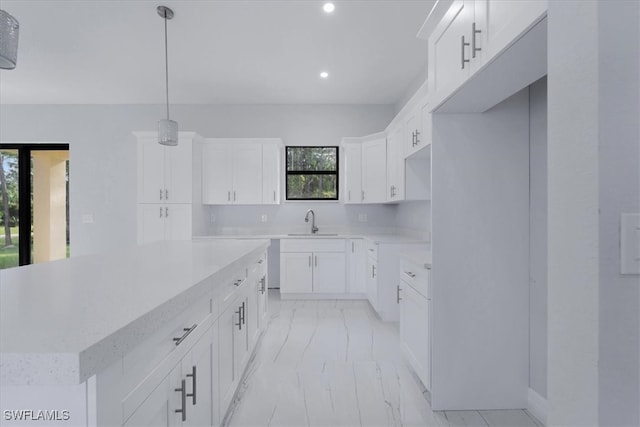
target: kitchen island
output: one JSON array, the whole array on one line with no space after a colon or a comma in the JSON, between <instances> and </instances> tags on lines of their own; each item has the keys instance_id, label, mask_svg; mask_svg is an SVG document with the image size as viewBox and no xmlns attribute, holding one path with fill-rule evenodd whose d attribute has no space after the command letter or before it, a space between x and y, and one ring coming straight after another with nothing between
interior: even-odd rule
<instances>
[{"instance_id":1,"label":"kitchen island","mask_svg":"<svg viewBox=\"0 0 640 427\"><path fill-rule=\"evenodd\" d=\"M29 420L40 424L44 420L62 425L104 425L151 424L175 419L217 425L223 417L260 332L266 324L266 252L269 240L196 240L181 242L163 242L128 249L117 253L87 256L0 271L0 403L3 425L28 425ZM218 361L228 364L219 375ZM201 368L196 375L196 365L201 362Z\"/></svg>"}]
</instances>

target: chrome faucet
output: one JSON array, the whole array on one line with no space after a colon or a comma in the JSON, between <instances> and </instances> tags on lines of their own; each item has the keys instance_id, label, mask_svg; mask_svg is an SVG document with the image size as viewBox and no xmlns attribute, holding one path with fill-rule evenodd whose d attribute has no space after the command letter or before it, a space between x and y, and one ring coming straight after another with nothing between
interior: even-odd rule
<instances>
[{"instance_id":1,"label":"chrome faucet","mask_svg":"<svg viewBox=\"0 0 640 427\"><path fill-rule=\"evenodd\" d=\"M312 222L311 229L311 233L314 234L318 231L318 227L316 227L315 222L315 214L313 210L309 209L306 213L305 218L305 222L309 222L309 214L313 215L312 216Z\"/></svg>"}]
</instances>

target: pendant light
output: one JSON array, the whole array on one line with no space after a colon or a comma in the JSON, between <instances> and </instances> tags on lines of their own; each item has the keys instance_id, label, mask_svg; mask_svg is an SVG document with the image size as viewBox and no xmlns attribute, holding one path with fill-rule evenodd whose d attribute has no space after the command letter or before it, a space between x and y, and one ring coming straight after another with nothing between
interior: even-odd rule
<instances>
[{"instance_id":1,"label":"pendant light","mask_svg":"<svg viewBox=\"0 0 640 427\"><path fill-rule=\"evenodd\" d=\"M157 6L157 12L164 21L165 45L165 65L166 101L167 119L161 119L158 123L158 142L163 145L172 146L178 145L178 122L169 119L169 113L168 65L167 20L174 18L174 12L169 8L165 6Z\"/></svg>"},{"instance_id":2,"label":"pendant light","mask_svg":"<svg viewBox=\"0 0 640 427\"><path fill-rule=\"evenodd\" d=\"M0 69L12 69L16 68L19 30L19 23L14 17L5 11L0 9Z\"/></svg>"}]
</instances>

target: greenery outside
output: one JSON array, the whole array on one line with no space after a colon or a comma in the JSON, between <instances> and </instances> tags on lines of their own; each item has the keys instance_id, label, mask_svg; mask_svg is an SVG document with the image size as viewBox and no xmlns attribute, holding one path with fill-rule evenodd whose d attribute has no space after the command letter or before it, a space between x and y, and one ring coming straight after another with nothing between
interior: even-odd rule
<instances>
[{"instance_id":1,"label":"greenery outside","mask_svg":"<svg viewBox=\"0 0 640 427\"><path fill-rule=\"evenodd\" d=\"M338 147L294 147L288 146L286 150L286 163L287 167L286 192L288 200L338 200Z\"/></svg>"}]
</instances>

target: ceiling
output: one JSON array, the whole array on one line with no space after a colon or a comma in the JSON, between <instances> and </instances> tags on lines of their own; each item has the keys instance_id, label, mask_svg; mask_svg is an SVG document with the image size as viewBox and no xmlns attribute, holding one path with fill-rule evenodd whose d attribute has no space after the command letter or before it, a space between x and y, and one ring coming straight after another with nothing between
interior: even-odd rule
<instances>
[{"instance_id":1,"label":"ceiling","mask_svg":"<svg viewBox=\"0 0 640 427\"><path fill-rule=\"evenodd\" d=\"M336 10L330 15L323 12L321 0L232 0L155 0L2 0L1 7L21 22L17 69L0 71L0 104L161 104L165 101L164 48L164 23L155 8L162 3L175 11L175 19L168 21L170 103L175 104L392 104L401 99L408 86L420 75L425 75L427 55L426 42L415 37L436 0L335 0ZM330 73L328 80L319 79L319 73L324 70Z\"/></svg>"}]
</instances>

